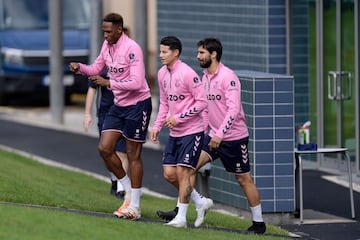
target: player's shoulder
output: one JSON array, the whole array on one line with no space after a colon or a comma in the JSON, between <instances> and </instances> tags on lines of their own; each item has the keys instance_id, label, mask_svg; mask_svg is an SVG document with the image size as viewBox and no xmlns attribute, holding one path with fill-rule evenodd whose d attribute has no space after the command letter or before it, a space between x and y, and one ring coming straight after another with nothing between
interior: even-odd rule
<instances>
[{"instance_id":1,"label":"player's shoulder","mask_svg":"<svg viewBox=\"0 0 360 240\"><path fill-rule=\"evenodd\" d=\"M198 78L198 74L196 72L191 66L184 62L181 62L181 68L179 68L179 72L180 72L185 75L197 76Z\"/></svg>"},{"instance_id":2,"label":"player's shoulder","mask_svg":"<svg viewBox=\"0 0 360 240\"><path fill-rule=\"evenodd\" d=\"M134 40L128 37L126 39L126 44L127 44L129 48L141 49L141 46Z\"/></svg>"},{"instance_id":3,"label":"player's shoulder","mask_svg":"<svg viewBox=\"0 0 360 240\"><path fill-rule=\"evenodd\" d=\"M237 77L237 76L234 70L227 66L223 64L222 64L220 68L220 73L223 74L229 75L233 75Z\"/></svg>"},{"instance_id":4,"label":"player's shoulder","mask_svg":"<svg viewBox=\"0 0 360 240\"><path fill-rule=\"evenodd\" d=\"M222 80L223 87L227 88L229 87L232 89L238 89L240 88L240 84L239 79L235 72L230 68L224 65L223 65L220 70L218 74L219 74L219 76Z\"/></svg>"}]
</instances>

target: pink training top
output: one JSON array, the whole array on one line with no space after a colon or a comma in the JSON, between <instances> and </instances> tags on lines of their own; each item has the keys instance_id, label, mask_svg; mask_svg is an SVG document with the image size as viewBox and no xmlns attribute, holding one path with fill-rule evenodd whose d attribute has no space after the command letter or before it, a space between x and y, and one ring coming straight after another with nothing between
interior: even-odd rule
<instances>
[{"instance_id":1,"label":"pink training top","mask_svg":"<svg viewBox=\"0 0 360 240\"><path fill-rule=\"evenodd\" d=\"M246 124L245 117L241 102L241 84L236 74L230 69L221 63L218 66L214 75L210 75L207 69L204 71L203 80L207 92L208 106L208 115L207 117L210 130L209 135L211 137L216 136L222 138L223 141L238 140L248 136L248 130Z\"/></svg>"},{"instance_id":2,"label":"pink training top","mask_svg":"<svg viewBox=\"0 0 360 240\"><path fill-rule=\"evenodd\" d=\"M106 40L104 41L99 55L92 65L80 64L80 68L78 72L84 75L91 76L97 75L102 73L104 69L108 68L108 75L110 79L110 85L109 89L113 91L114 95L114 103L119 106L127 106L134 105L139 102L151 97L150 90L145 77L145 69L141 47L133 40L123 33L116 44L110 45Z\"/></svg>"},{"instance_id":3,"label":"pink training top","mask_svg":"<svg viewBox=\"0 0 360 240\"><path fill-rule=\"evenodd\" d=\"M170 70L164 65L158 72L158 82L160 93L160 102L159 111L154 124L153 129L160 131L167 118L171 115L174 115L177 124L174 128L170 129L170 136L175 137L179 137L200 132L204 130L204 123L201 112L206 108L207 103L204 86L201 81L201 78L197 75L195 71L186 64L179 60L177 60Z\"/></svg>"}]
</instances>

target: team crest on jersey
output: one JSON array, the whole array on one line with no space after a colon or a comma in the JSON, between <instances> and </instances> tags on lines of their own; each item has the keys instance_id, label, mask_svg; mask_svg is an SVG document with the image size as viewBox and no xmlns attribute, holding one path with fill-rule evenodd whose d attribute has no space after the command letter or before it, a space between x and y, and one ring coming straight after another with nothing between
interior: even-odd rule
<instances>
[{"instance_id":1,"label":"team crest on jersey","mask_svg":"<svg viewBox=\"0 0 360 240\"><path fill-rule=\"evenodd\" d=\"M196 77L194 77L193 81L195 82L193 83L198 83L199 81L200 80Z\"/></svg>"},{"instance_id":2,"label":"team crest on jersey","mask_svg":"<svg viewBox=\"0 0 360 240\"><path fill-rule=\"evenodd\" d=\"M232 87L235 87L236 84L234 80L233 79L230 83Z\"/></svg>"}]
</instances>

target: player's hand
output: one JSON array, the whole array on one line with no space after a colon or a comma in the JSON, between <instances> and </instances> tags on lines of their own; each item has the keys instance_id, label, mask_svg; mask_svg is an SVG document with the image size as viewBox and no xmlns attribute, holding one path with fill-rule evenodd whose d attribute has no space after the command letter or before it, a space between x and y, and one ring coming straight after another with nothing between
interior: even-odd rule
<instances>
[{"instance_id":1,"label":"player's hand","mask_svg":"<svg viewBox=\"0 0 360 240\"><path fill-rule=\"evenodd\" d=\"M74 72L75 73L79 70L80 66L80 64L79 63L71 62L69 65L70 71Z\"/></svg>"},{"instance_id":2,"label":"player's hand","mask_svg":"<svg viewBox=\"0 0 360 240\"><path fill-rule=\"evenodd\" d=\"M85 132L87 132L89 127L92 123L92 118L91 114L85 114L84 117L83 121L83 125Z\"/></svg>"},{"instance_id":3,"label":"player's hand","mask_svg":"<svg viewBox=\"0 0 360 240\"><path fill-rule=\"evenodd\" d=\"M167 119L166 120L164 124L164 126L170 129L171 129L177 125L177 123L175 119L174 115L172 115Z\"/></svg>"},{"instance_id":4,"label":"player's hand","mask_svg":"<svg viewBox=\"0 0 360 240\"><path fill-rule=\"evenodd\" d=\"M151 136L151 141L156 144L157 144L159 143L158 139L159 131L155 130L153 130L152 129L151 134L150 138Z\"/></svg>"},{"instance_id":5,"label":"player's hand","mask_svg":"<svg viewBox=\"0 0 360 240\"><path fill-rule=\"evenodd\" d=\"M213 137L212 137L208 145L211 150L215 150L218 149L221 143L222 139L216 136L215 136Z\"/></svg>"},{"instance_id":6,"label":"player's hand","mask_svg":"<svg viewBox=\"0 0 360 240\"><path fill-rule=\"evenodd\" d=\"M109 87L110 85L110 84L109 80L102 77L98 75L94 76L89 77L89 81L90 80L97 85L103 87Z\"/></svg>"}]
</instances>

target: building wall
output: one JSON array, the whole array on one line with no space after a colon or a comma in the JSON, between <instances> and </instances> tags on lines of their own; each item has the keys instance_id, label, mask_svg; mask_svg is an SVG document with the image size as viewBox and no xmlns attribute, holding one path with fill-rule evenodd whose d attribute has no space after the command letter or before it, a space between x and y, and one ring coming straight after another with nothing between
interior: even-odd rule
<instances>
[{"instance_id":1,"label":"building wall","mask_svg":"<svg viewBox=\"0 0 360 240\"><path fill-rule=\"evenodd\" d=\"M282 212L293 211L295 202L294 195L295 191L294 182L294 98L294 81L292 76L246 71L239 71L237 72L242 85L242 101L249 131L249 153L252 165L252 173L261 195L262 203L264 212Z\"/></svg>"},{"instance_id":2,"label":"building wall","mask_svg":"<svg viewBox=\"0 0 360 240\"><path fill-rule=\"evenodd\" d=\"M222 62L234 70L250 70L260 72L266 72L274 74L286 74L287 70L286 5L286 0L203 0L199 1L187 0L180 1L172 0L157 0L158 17L157 22L159 38L169 35L174 35L180 38L183 44L182 60L192 66L200 75L202 70L198 65L196 58L197 51L196 44L202 38L211 36L219 38L223 45L223 53ZM265 212L294 211L294 191L293 154L288 154L293 152L294 136L294 121L289 121L286 129L290 134L291 139L287 139L287 146L293 145L287 149L287 155L280 160L286 162L285 166L275 161L275 148L267 151L269 157L267 163L260 165L255 161L257 157L256 152L252 154L252 167L255 178L259 185ZM238 207L247 208L247 202L243 192L233 180L233 176L227 174L222 168L221 163L215 162L212 167L210 178L210 191L218 201ZM275 139L280 135L273 135L272 141L275 145ZM257 152L261 152L262 148L256 148ZM256 137L253 141L260 141ZM276 105L276 101L270 104ZM285 185L286 190L282 190ZM272 178L268 180L259 180Z\"/></svg>"},{"instance_id":3,"label":"building wall","mask_svg":"<svg viewBox=\"0 0 360 240\"><path fill-rule=\"evenodd\" d=\"M296 127L304 123L309 120L309 115L310 109L309 104L310 100L309 95L309 78L310 80L309 71L310 71L309 66L310 66L309 59L310 59L309 52L310 52L309 47L310 36L309 29L309 3L306 1L291 1L291 14L290 18L291 24L291 73L294 77L295 81L295 100L296 104L295 108L296 116L295 121ZM315 69L315 65L311 67Z\"/></svg>"},{"instance_id":4,"label":"building wall","mask_svg":"<svg viewBox=\"0 0 360 240\"><path fill-rule=\"evenodd\" d=\"M289 76L250 71L236 71L242 86L241 98L249 131L249 155L251 163L252 175L260 193L263 212L290 212L294 210L295 205L294 166L294 86L293 77ZM243 191L239 187L232 174L228 173L224 170L221 161L214 161L212 165L210 181L210 194L213 199L217 201L241 208L248 208L248 202Z\"/></svg>"},{"instance_id":5,"label":"building wall","mask_svg":"<svg viewBox=\"0 0 360 240\"><path fill-rule=\"evenodd\" d=\"M184 47L182 59L186 62L200 70L196 58L196 42L202 38L210 36L219 38L222 41L224 49L222 61L231 68L238 70L242 69L283 74L286 74L286 64L285 7L284 0L279 1L273 0L207 0L199 1L185 0L180 2L175 0L158 0L158 32L159 38L168 35L176 35L182 40Z\"/></svg>"}]
</instances>

